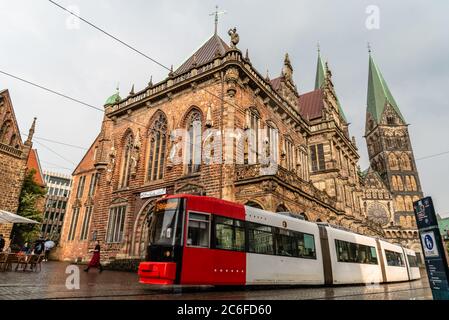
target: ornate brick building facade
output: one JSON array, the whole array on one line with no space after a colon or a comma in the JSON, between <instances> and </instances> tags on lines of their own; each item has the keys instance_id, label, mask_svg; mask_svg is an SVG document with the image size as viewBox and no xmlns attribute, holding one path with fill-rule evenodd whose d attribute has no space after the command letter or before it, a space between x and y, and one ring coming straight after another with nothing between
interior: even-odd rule
<instances>
[{"instance_id":1,"label":"ornate brick building facade","mask_svg":"<svg viewBox=\"0 0 449 320\"><path fill-rule=\"evenodd\" d=\"M328 222L365 234L377 236L385 236L381 225L366 218L366 211L363 207L364 190L357 164L359 157L354 138L350 137L346 118L335 91L331 72L319 55L315 91L301 95L298 93L289 56L285 56L280 77L273 79L262 75L253 67L247 50L245 55L237 48L238 36L235 30L230 30L231 42L228 46L216 33L192 56L176 70L172 69L167 78L155 85L151 81L145 89L134 93L134 87L124 100L117 93L107 100L100 134L74 173L74 186L65 220L59 251L61 260L88 259L88 251L97 239L102 241L105 258L114 259L143 257L148 243L147 223L153 203L159 196L177 193L192 193L221 198L277 212L289 211L312 221ZM85 183L96 189L90 196L78 191Z\"/></svg>"},{"instance_id":2,"label":"ornate brick building facade","mask_svg":"<svg viewBox=\"0 0 449 320\"><path fill-rule=\"evenodd\" d=\"M32 149L32 138L34 133L36 118L34 121L29 133L28 138L24 143L22 141L9 92L7 89L0 92L0 209L16 214L19 204L19 198L27 168L27 164L33 162L34 156L30 158L30 154ZM9 246L9 239L12 228L11 224L0 224L0 234L4 234L6 241L6 247Z\"/></svg>"}]
</instances>

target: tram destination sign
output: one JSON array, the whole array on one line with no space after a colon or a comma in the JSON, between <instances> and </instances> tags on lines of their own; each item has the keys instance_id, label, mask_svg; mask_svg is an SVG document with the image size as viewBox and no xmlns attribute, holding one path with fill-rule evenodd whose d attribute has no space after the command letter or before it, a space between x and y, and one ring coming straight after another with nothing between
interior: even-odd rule
<instances>
[{"instance_id":1,"label":"tram destination sign","mask_svg":"<svg viewBox=\"0 0 449 320\"><path fill-rule=\"evenodd\" d=\"M434 207L433 202L431 197L428 197L414 203L414 209L422 247L428 276L434 300L449 300L449 284L448 280L449 276L449 271L444 247L439 229Z\"/></svg>"}]
</instances>

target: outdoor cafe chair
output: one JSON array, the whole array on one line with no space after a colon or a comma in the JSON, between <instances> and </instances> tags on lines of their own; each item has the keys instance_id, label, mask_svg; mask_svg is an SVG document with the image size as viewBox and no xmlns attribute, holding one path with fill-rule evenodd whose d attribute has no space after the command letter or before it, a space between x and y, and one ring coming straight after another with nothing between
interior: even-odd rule
<instances>
[{"instance_id":1,"label":"outdoor cafe chair","mask_svg":"<svg viewBox=\"0 0 449 320\"><path fill-rule=\"evenodd\" d=\"M20 266L24 266L22 267L22 271L26 272L29 265L30 267L30 271L33 271L33 269L36 265L38 261L39 257L38 255L24 255L19 258L16 266L15 271L18 271Z\"/></svg>"},{"instance_id":2,"label":"outdoor cafe chair","mask_svg":"<svg viewBox=\"0 0 449 320\"><path fill-rule=\"evenodd\" d=\"M34 260L36 261L31 261L29 262L31 269L32 270L36 272L37 272L37 268L39 267L39 273L41 270L42 261L44 260L45 256L46 255L42 254L37 256L36 257L38 258Z\"/></svg>"},{"instance_id":3,"label":"outdoor cafe chair","mask_svg":"<svg viewBox=\"0 0 449 320\"><path fill-rule=\"evenodd\" d=\"M3 270L4 265L6 262L8 255L7 253L0 253L0 272L5 270Z\"/></svg>"},{"instance_id":4,"label":"outdoor cafe chair","mask_svg":"<svg viewBox=\"0 0 449 320\"><path fill-rule=\"evenodd\" d=\"M19 260L18 256L16 254L12 254L11 253L7 254L6 260L3 264L3 268L2 269L3 271L7 271L12 270L12 267L13 263L17 263Z\"/></svg>"}]
</instances>

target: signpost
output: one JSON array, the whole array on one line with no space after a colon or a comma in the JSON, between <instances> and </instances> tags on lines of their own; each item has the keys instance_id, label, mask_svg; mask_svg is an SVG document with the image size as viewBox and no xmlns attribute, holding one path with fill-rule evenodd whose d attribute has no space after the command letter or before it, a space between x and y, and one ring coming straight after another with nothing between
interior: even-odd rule
<instances>
[{"instance_id":1,"label":"signpost","mask_svg":"<svg viewBox=\"0 0 449 320\"><path fill-rule=\"evenodd\" d=\"M157 197L162 196L167 194L167 189L165 188L161 189L160 189L147 192L144 192L140 194L140 198L143 199Z\"/></svg>"},{"instance_id":2,"label":"signpost","mask_svg":"<svg viewBox=\"0 0 449 320\"><path fill-rule=\"evenodd\" d=\"M428 276L434 300L449 300L449 284L448 280L449 276L449 271L444 247L439 229L434 207L431 196L414 203L414 209L422 247Z\"/></svg>"}]
</instances>

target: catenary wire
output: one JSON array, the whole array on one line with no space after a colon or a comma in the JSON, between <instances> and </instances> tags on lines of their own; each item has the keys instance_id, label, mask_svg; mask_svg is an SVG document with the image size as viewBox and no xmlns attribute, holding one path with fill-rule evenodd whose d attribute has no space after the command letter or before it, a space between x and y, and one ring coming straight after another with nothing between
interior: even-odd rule
<instances>
[{"instance_id":1,"label":"catenary wire","mask_svg":"<svg viewBox=\"0 0 449 320\"><path fill-rule=\"evenodd\" d=\"M132 50L138 53L144 57L150 60L164 68L170 71L173 71L159 62L155 59L143 53L139 50L122 40L116 37L111 35L103 29L77 15L54 1L48 0L48 1L57 6L63 10L78 18L91 26L96 29L105 34ZM223 98L211 92L204 88L202 89L216 98L222 101L235 107L241 107L237 105L224 100ZM441 153L432 155L416 159L418 161L429 159L439 156L449 154L449 151Z\"/></svg>"},{"instance_id":2,"label":"catenary wire","mask_svg":"<svg viewBox=\"0 0 449 320\"><path fill-rule=\"evenodd\" d=\"M39 140L56 144L82 150L88 150L88 148L83 147L58 141L46 138L39 137L35 136L33 136L33 139ZM22 134L23 136L28 137L28 135L26 134Z\"/></svg>"},{"instance_id":3,"label":"catenary wire","mask_svg":"<svg viewBox=\"0 0 449 320\"><path fill-rule=\"evenodd\" d=\"M48 0L49 2L63 10L74 16L99 31L118 42L139 54L155 63L163 68L168 69L166 70L171 71L171 69L147 55L141 51L126 43L115 36L109 33L108 32L92 23L76 14L59 4L54 1L50 0Z\"/></svg>"}]
</instances>

